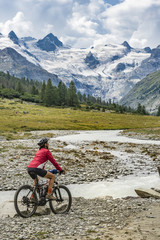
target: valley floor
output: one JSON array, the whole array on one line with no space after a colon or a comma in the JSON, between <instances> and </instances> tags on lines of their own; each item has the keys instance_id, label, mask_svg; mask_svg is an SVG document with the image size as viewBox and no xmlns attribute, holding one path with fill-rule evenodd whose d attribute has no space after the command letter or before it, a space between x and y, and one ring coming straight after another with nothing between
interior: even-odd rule
<instances>
[{"instance_id":1,"label":"valley floor","mask_svg":"<svg viewBox=\"0 0 160 240\"><path fill-rule=\"evenodd\" d=\"M77 139L81 138L77 131L42 131L37 132L33 132L29 139L6 141L1 141L0 158L0 179L1 183L0 190L14 190L23 183L31 182L26 172L26 166L33 157L37 148L37 140L43 136L51 136L50 143L51 150L55 158L62 166L66 166L68 170L67 174L60 179L65 184L86 183L105 180L112 181L117 178L131 175L136 176L146 176L150 174L156 174L158 165L160 160L160 154L159 145L151 141L147 143L135 141L122 142L105 140L104 141L96 140L78 142L68 142L63 137L77 134ZM134 197L114 198L106 196L102 198L87 199L80 197L74 197L71 211L65 215L55 215L51 213L48 208L39 210L40 213L29 219L23 219L18 216L1 216L0 229L1 227L1 239L4 240L12 239L17 240L30 240L45 239L49 240L53 239L64 240L68 239L75 240L101 240L105 239L112 240L156 240L160 239L160 232L159 228L160 216L160 199Z\"/></svg>"}]
</instances>

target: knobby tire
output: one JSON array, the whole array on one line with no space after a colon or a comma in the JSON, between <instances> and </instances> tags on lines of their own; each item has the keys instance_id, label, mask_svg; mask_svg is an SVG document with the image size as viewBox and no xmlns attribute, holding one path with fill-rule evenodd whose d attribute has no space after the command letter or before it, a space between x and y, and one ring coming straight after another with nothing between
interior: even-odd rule
<instances>
[{"instance_id":1,"label":"knobby tire","mask_svg":"<svg viewBox=\"0 0 160 240\"><path fill-rule=\"evenodd\" d=\"M14 198L14 203L15 209L18 214L19 215L24 218L26 218L30 217L36 212L38 205L38 201L36 193L34 192L34 188L32 186L28 185L24 185L20 187L19 187L16 192ZM31 195L33 195L33 199L35 200L31 200Z\"/></svg>"},{"instance_id":2,"label":"knobby tire","mask_svg":"<svg viewBox=\"0 0 160 240\"><path fill-rule=\"evenodd\" d=\"M69 212L69 211L71 207L72 202L72 198L71 194L69 190L66 186L62 185L57 186L59 187L54 187L53 190L53 196L56 197L56 200L53 200L49 201L49 204L51 209L54 214L63 214Z\"/></svg>"}]
</instances>

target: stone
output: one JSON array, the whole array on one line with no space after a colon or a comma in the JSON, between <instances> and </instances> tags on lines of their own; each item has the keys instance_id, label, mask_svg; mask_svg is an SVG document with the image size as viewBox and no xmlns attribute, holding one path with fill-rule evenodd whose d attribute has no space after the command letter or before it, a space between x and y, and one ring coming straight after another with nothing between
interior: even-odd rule
<instances>
[{"instance_id":1,"label":"stone","mask_svg":"<svg viewBox=\"0 0 160 240\"><path fill-rule=\"evenodd\" d=\"M135 189L135 191L140 197L145 198L153 197L156 198L160 198L160 193L152 189Z\"/></svg>"},{"instance_id":2,"label":"stone","mask_svg":"<svg viewBox=\"0 0 160 240\"><path fill-rule=\"evenodd\" d=\"M0 225L1 233L1 239L5 240L12 239L16 240L25 239L43 239L52 240L56 239L71 240L75 239L80 240L87 240L86 236L90 239L105 239L101 231L105 231L123 229L130 217L148 209L155 200L152 198L134 198L128 197L125 199L114 199L109 196L104 198L90 199L78 198L74 198L70 212L67 214L62 215L50 213L48 209L45 213L45 207L38 208L39 214L30 218L24 219L16 215L1 217ZM74 183L78 184L83 182L87 183L95 181L118 178L124 175L130 175L131 171L135 176L139 169L146 174L157 171L157 163L152 161L146 152L142 153L143 149L142 146L135 145L131 145L127 143L119 144L114 142L109 144L105 144L105 151L113 153L111 159L104 158L104 143L97 142L93 144L88 142L83 143L83 149L80 143L77 149L71 150L64 149L65 144L52 140L54 145L52 150L53 154L59 163L63 163L69 170L65 176L60 176L60 182L64 184L69 184ZM1 169L3 173L1 176L1 188L3 191L9 189L16 189L24 183L32 184L32 181L25 170L29 160L35 152L37 139L26 139L25 141L17 140L15 145L15 141L2 141L0 146L5 147L6 151L0 163L4 165ZM77 167L77 163L75 163L75 156L83 154L85 154L80 159L84 167ZM129 158L124 160L119 156L115 156L111 149L115 151L120 151L122 156L128 154ZM159 146L152 146L145 146L150 152L159 151ZM26 156L23 149L18 149L19 144L27 148L29 159L26 160ZM70 131L54 131L55 135L61 135L70 133ZM20 156L20 160L15 158L13 162L9 162L9 158L13 158L15 156ZM135 152L126 153L126 149L131 149ZM38 138L38 131L31 133ZM96 156L93 147L97 148L98 153ZM15 175L21 171L21 175ZM14 210L13 201L12 204L12 210ZM60 237L59 233L63 234ZM4 206L4 212L6 206Z\"/></svg>"}]
</instances>

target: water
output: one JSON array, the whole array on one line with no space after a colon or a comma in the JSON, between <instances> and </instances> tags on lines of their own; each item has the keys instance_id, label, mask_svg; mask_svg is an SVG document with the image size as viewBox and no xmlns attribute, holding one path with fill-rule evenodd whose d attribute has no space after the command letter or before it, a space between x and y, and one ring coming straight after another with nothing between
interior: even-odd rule
<instances>
[{"instance_id":1,"label":"water","mask_svg":"<svg viewBox=\"0 0 160 240\"><path fill-rule=\"evenodd\" d=\"M101 197L110 196L114 198L121 198L129 196L130 196L134 197L138 195L135 193L135 189L140 188L146 188L148 189L153 187L156 188L160 188L160 179L158 173L156 174L151 174L147 176L131 176L121 177L120 179L116 179L112 181L107 181L95 182L84 184L72 184L67 186L70 190L72 194L73 197L83 197L87 199L91 199ZM6 201L13 201L15 191L1 191L0 194L0 204Z\"/></svg>"},{"instance_id":2,"label":"water","mask_svg":"<svg viewBox=\"0 0 160 240\"><path fill-rule=\"evenodd\" d=\"M0 204L6 201L6 200L9 201L13 201L15 191L0 191Z\"/></svg>"},{"instance_id":3,"label":"water","mask_svg":"<svg viewBox=\"0 0 160 240\"><path fill-rule=\"evenodd\" d=\"M76 134L61 136L53 139L56 140L63 141L69 144L78 144L82 142L89 141L96 141L113 142L129 143L144 144L151 144L160 145L160 141L156 140L148 140L134 139L124 136L123 137L120 133L123 131L119 130L101 130L103 131L97 130L99 131L77 131L77 134Z\"/></svg>"},{"instance_id":4,"label":"water","mask_svg":"<svg viewBox=\"0 0 160 240\"><path fill-rule=\"evenodd\" d=\"M73 184L68 186L72 193L73 198L74 197L83 197L87 199L91 199L95 198L100 197L110 196L114 198L123 198L129 196L136 197L137 195L135 191L135 189L143 188L148 189L153 187L156 188L160 188L160 179L158 174L151 174L153 175L145 176L129 176L123 177L119 179L116 179L112 182L106 181L98 182L94 182L86 184Z\"/></svg>"},{"instance_id":5,"label":"water","mask_svg":"<svg viewBox=\"0 0 160 240\"><path fill-rule=\"evenodd\" d=\"M134 176L134 175L123 177L110 181L94 182L86 184L72 184L68 186L71 192L73 197L83 197L87 199L91 199L101 197L110 196L114 198L121 198L129 196L136 197L135 189L144 188L148 189L153 187L160 189L160 179L158 173L152 174L145 176L144 175L140 176ZM68 144L65 148L72 149L78 149L82 142L89 141L121 142L125 143L148 144L154 144L159 145L160 141L147 140L143 140L133 139L120 135L121 131L117 130L112 130L108 131L78 131L77 134L67 135L51 139L53 140L57 140L65 142ZM15 211L14 209L13 202L15 191L0 191L0 216L6 216L7 214L14 215ZM114 155L119 157L122 162L126 162L127 156L123 154L122 157L120 151L116 152L112 151Z\"/></svg>"},{"instance_id":6,"label":"water","mask_svg":"<svg viewBox=\"0 0 160 240\"><path fill-rule=\"evenodd\" d=\"M123 198L129 196L136 197L137 195L135 191L134 192L135 189L144 188L152 188L150 187L160 188L160 179L158 174L151 174L153 175L137 177L133 176L129 176L114 180L113 182L106 181L98 182L94 182L86 184L72 184L67 186L70 190L73 197L82 197L86 199L91 199L104 197L109 196L113 197L113 199L119 198ZM8 216L12 217L16 214L13 201L14 197L15 191L1 191L0 194L0 217L4 217Z\"/></svg>"},{"instance_id":7,"label":"water","mask_svg":"<svg viewBox=\"0 0 160 240\"><path fill-rule=\"evenodd\" d=\"M134 189L141 188L146 188L148 189L153 187L156 188L160 188L160 179L158 173L146 176L142 175L135 176L133 175L114 180L113 182L106 181L100 182L94 182L87 184L74 184L69 186L73 196L76 197L92 198L110 196L114 198L120 198L130 196L137 196ZM115 142L127 143L144 144L152 144L159 145L160 141L154 140L148 140L134 139L121 135L122 130L103 130L101 131L79 131L75 134L60 136L54 139L65 142L68 144L65 148L71 149L75 149L82 145L80 144L87 141L92 141ZM122 164L126 164L129 168L133 168L127 160L129 157L136 160L136 153L132 154L126 153L121 154L121 151L110 151L114 156L118 157ZM146 161L148 161L148 157L146 155ZM146 172L141 171L143 174Z\"/></svg>"}]
</instances>

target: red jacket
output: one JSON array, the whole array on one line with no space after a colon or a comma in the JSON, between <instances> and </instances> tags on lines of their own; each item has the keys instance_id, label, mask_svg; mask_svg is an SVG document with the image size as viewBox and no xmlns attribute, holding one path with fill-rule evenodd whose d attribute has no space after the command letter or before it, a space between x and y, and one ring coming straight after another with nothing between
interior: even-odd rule
<instances>
[{"instance_id":1,"label":"red jacket","mask_svg":"<svg viewBox=\"0 0 160 240\"><path fill-rule=\"evenodd\" d=\"M53 157L51 153L48 149L44 148L40 148L42 149L38 150L35 156L28 166L28 168L40 168L44 169L46 164L48 160L55 166L57 170L61 171L62 170L58 163L56 161Z\"/></svg>"}]
</instances>

